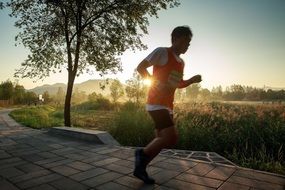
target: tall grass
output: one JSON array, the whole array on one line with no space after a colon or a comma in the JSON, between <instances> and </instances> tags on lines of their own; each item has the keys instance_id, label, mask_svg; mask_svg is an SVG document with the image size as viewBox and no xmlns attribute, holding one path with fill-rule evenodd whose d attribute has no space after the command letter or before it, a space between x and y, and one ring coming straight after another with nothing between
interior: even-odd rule
<instances>
[{"instance_id":1,"label":"tall grass","mask_svg":"<svg viewBox=\"0 0 285 190\"><path fill-rule=\"evenodd\" d=\"M91 129L102 130L106 130L111 124L115 114L115 111L97 110L79 110L75 111L72 111L71 114L71 121L73 126L76 127L86 128Z\"/></svg>"},{"instance_id":2,"label":"tall grass","mask_svg":"<svg viewBox=\"0 0 285 190\"><path fill-rule=\"evenodd\" d=\"M186 109L181 107L177 115L177 127L181 137L177 147L185 149L196 150L214 151L221 154L230 159L234 162L243 166L258 169L281 173L285 174L284 157L285 129L285 106L275 105L241 105L214 103L208 104L198 104L188 105Z\"/></svg>"},{"instance_id":3,"label":"tall grass","mask_svg":"<svg viewBox=\"0 0 285 190\"><path fill-rule=\"evenodd\" d=\"M50 106L30 106L32 107L28 107L15 110L10 113L10 116L16 120L18 122L26 126L34 128L44 128L63 125L63 112L59 111L54 108Z\"/></svg>"},{"instance_id":4,"label":"tall grass","mask_svg":"<svg viewBox=\"0 0 285 190\"><path fill-rule=\"evenodd\" d=\"M153 124L151 120L147 114L143 106L139 105L129 102L127 102L127 103L123 105L120 111L116 114L112 125L110 126L108 130L111 134L113 136L123 145L134 146L143 146L147 144L154 136L153 128Z\"/></svg>"},{"instance_id":5,"label":"tall grass","mask_svg":"<svg viewBox=\"0 0 285 190\"><path fill-rule=\"evenodd\" d=\"M213 102L214 103L196 103L184 104L177 107L175 117L176 123L179 133L179 141L175 148L180 149L207 151L214 151L224 156L239 165L252 168L257 169L285 174L284 150L285 138L285 105L238 105ZM113 136L121 143L125 145L144 146L153 138L153 126L152 122L142 106L134 106L127 109L122 109L118 114L113 126L110 131Z\"/></svg>"},{"instance_id":6,"label":"tall grass","mask_svg":"<svg viewBox=\"0 0 285 190\"><path fill-rule=\"evenodd\" d=\"M90 100L74 106L72 106L71 110L71 121L73 126L85 128L89 128L99 130L104 130L109 126L112 121L114 117L115 111L117 105L112 103L107 99L99 96L99 97L94 100Z\"/></svg>"},{"instance_id":7,"label":"tall grass","mask_svg":"<svg viewBox=\"0 0 285 190\"><path fill-rule=\"evenodd\" d=\"M45 105L43 106L37 106L27 107L15 110L10 113L13 118L20 123L28 127L37 128L37 129L58 126L63 126L64 118L64 114L63 109L57 109L51 106ZM86 103L82 104L77 106L78 107L73 107L71 113L71 118L72 126L76 127L89 128L100 130L105 130L109 126L112 121L114 117L114 111L98 110L90 110L85 107Z\"/></svg>"},{"instance_id":8,"label":"tall grass","mask_svg":"<svg viewBox=\"0 0 285 190\"><path fill-rule=\"evenodd\" d=\"M76 111L95 110L104 110L109 111L114 109L115 108L115 104L111 103L110 100L103 97L98 97L97 99L84 102L80 104L72 106L72 111Z\"/></svg>"}]
</instances>

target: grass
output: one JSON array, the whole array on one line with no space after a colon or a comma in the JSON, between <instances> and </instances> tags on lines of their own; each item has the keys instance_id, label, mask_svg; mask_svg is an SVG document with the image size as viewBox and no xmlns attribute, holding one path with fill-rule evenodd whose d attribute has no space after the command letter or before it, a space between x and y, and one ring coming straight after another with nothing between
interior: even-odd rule
<instances>
[{"instance_id":1,"label":"grass","mask_svg":"<svg viewBox=\"0 0 285 190\"><path fill-rule=\"evenodd\" d=\"M179 134L179 141L175 148L180 149L203 151L212 151L222 155L240 166L282 174L285 174L284 150L285 138L285 105L271 104L253 104L255 105L211 102L212 103L191 103L176 106L175 115L176 124ZM107 107L104 106L104 100L93 104L89 103L85 103L73 107L71 114L73 126L95 129L105 130L109 131L111 135L123 145L132 146L144 146L154 137L153 126L153 122L145 110L144 105L137 105L129 102L116 108L108 102ZM24 108L11 112L12 117L19 122L30 127L37 128L57 126L63 124L63 111L54 108L50 106L39 106Z\"/></svg>"},{"instance_id":2,"label":"grass","mask_svg":"<svg viewBox=\"0 0 285 190\"><path fill-rule=\"evenodd\" d=\"M79 127L91 129L102 130L106 130L108 127L112 122L112 120L115 116L115 111L97 110L82 110L78 111L72 111L71 114L71 121L74 127Z\"/></svg>"},{"instance_id":3,"label":"grass","mask_svg":"<svg viewBox=\"0 0 285 190\"><path fill-rule=\"evenodd\" d=\"M151 120L148 116L146 111L145 110L142 106L131 103L126 103L126 104L122 106L121 110L117 112L112 123L108 129L108 130L113 137L121 143L119 144L130 146L144 146L154 137L153 130L153 124Z\"/></svg>"},{"instance_id":4,"label":"grass","mask_svg":"<svg viewBox=\"0 0 285 190\"><path fill-rule=\"evenodd\" d=\"M26 126L38 129L43 128L47 128L57 126L63 126L64 120L64 114L62 109L56 109L51 106L43 105L45 106L38 106L26 107L12 111L10 114L10 116L20 123ZM71 113L71 121L74 127L79 127L91 129L103 130L107 128L114 117L114 111L98 110L86 110L80 109L78 110L73 110Z\"/></svg>"},{"instance_id":5,"label":"grass","mask_svg":"<svg viewBox=\"0 0 285 190\"><path fill-rule=\"evenodd\" d=\"M177 126L180 136L180 140L176 148L195 150L213 151L218 153L233 161L235 163L242 166L267 171L285 174L284 150L285 138L285 105L241 105L213 103L207 104L185 105L187 108L182 108L178 110L177 119Z\"/></svg>"},{"instance_id":6,"label":"grass","mask_svg":"<svg viewBox=\"0 0 285 190\"><path fill-rule=\"evenodd\" d=\"M178 106L175 115L176 124L179 134L179 141L175 148L180 149L203 151L212 151L220 154L241 166L277 173L285 174L284 150L285 138L285 105L241 105L212 102L213 103L191 103ZM145 146L153 136L153 125L151 120L144 110L143 106L140 107L130 106L126 109L121 109L117 115L112 126L109 131L122 145Z\"/></svg>"},{"instance_id":7,"label":"grass","mask_svg":"<svg viewBox=\"0 0 285 190\"><path fill-rule=\"evenodd\" d=\"M39 129L42 128L46 128L55 126L59 126L63 125L63 113L50 106L32 106L30 107L26 107L12 111L9 115L16 120L18 122L28 127Z\"/></svg>"}]
</instances>

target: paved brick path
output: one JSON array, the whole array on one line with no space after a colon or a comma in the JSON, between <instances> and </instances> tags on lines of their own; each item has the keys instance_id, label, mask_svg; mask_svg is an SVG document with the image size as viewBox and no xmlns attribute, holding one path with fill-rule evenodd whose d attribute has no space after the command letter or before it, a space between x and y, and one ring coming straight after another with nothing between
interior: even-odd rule
<instances>
[{"instance_id":1,"label":"paved brick path","mask_svg":"<svg viewBox=\"0 0 285 190\"><path fill-rule=\"evenodd\" d=\"M0 113L0 190L14 190L19 189L38 190L83 190L88 189L109 190L146 189L167 190L172 189L211 190L215 189L224 190L251 190L255 189L276 190L285 190L285 177L278 175L247 169L237 167L192 160L185 160L178 158L160 155L152 162L148 170L151 176L158 182L154 185L146 185L132 176L132 172L134 163L134 150L130 148L94 144L61 137L56 137L48 135L45 130L35 130L20 126L7 115L7 111L3 110Z\"/></svg>"}]
</instances>

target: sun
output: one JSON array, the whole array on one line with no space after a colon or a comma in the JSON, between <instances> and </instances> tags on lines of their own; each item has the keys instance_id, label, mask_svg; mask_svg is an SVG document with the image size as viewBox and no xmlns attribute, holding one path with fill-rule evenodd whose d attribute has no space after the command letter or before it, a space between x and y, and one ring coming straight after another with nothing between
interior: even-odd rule
<instances>
[{"instance_id":1,"label":"sun","mask_svg":"<svg viewBox=\"0 0 285 190\"><path fill-rule=\"evenodd\" d=\"M150 80L152 79L144 79L143 82L143 84L147 86L151 86L152 81Z\"/></svg>"}]
</instances>

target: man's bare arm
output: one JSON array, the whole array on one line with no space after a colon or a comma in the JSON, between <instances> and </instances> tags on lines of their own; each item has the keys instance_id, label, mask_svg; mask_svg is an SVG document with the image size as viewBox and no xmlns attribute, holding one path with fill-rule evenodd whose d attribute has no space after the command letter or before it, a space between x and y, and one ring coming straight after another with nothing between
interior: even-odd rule
<instances>
[{"instance_id":1,"label":"man's bare arm","mask_svg":"<svg viewBox=\"0 0 285 190\"><path fill-rule=\"evenodd\" d=\"M147 60L143 60L137 67L137 70L142 77L145 78L150 78L151 76L147 70L147 68L151 66L149 62Z\"/></svg>"},{"instance_id":2,"label":"man's bare arm","mask_svg":"<svg viewBox=\"0 0 285 190\"><path fill-rule=\"evenodd\" d=\"M178 87L179 88L184 88L194 83L198 83L202 81L201 75L196 75L190 78L191 79L181 81Z\"/></svg>"}]
</instances>

